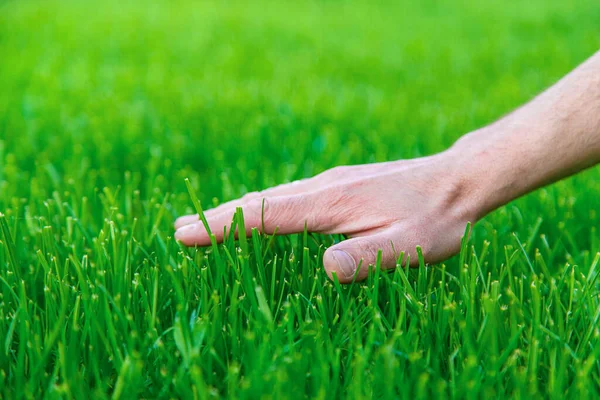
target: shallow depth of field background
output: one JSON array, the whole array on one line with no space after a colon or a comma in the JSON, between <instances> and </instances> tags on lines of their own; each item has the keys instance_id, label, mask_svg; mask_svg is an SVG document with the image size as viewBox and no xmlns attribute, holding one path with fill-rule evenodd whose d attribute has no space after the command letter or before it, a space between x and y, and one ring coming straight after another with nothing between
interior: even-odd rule
<instances>
[{"instance_id":1,"label":"shallow depth of field background","mask_svg":"<svg viewBox=\"0 0 600 400\"><path fill-rule=\"evenodd\" d=\"M463 134L491 122L535 96L600 48L600 6L594 1L481 2L477 1L361 2L158 2L112 1L105 2L0 0L0 213L0 398L27 397L201 398L213 396L294 398L369 397L588 396L600 394L600 305L598 279L600 176L598 168L538 191L500 209L477 224L461 255L441 265L373 277L368 282L342 288L328 281L320 261L324 248L340 238L308 234L273 238L256 235L243 244L230 241L218 249L183 249L171 239L173 218L193 211L184 179L188 177L205 207L283 182L311 176L333 166L417 157L444 150Z\"/></svg>"}]
</instances>

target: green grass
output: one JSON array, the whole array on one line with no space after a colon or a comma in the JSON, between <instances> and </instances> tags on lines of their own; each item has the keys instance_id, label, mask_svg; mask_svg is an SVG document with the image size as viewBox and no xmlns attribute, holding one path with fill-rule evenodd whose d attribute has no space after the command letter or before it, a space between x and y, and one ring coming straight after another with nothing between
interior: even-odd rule
<instances>
[{"instance_id":1,"label":"green grass","mask_svg":"<svg viewBox=\"0 0 600 400\"><path fill-rule=\"evenodd\" d=\"M0 398L248 398L423 397L490 398L523 397L584 398L600 395L600 240L599 236L600 178L598 168L541 190L496 211L475 226L460 255L441 265L374 274L365 282L343 287L327 279L320 260L325 249L340 237L305 234L275 237L256 234L206 249L185 249L173 240L172 219L194 209L184 178L188 178L204 208L257 189L312 175L334 166L421 156L444 149L464 133L493 121L544 89L600 47L600 9L595 1L478 2L422 1L408 4L344 2L303 3L107 2L0 0Z\"/></svg>"}]
</instances>

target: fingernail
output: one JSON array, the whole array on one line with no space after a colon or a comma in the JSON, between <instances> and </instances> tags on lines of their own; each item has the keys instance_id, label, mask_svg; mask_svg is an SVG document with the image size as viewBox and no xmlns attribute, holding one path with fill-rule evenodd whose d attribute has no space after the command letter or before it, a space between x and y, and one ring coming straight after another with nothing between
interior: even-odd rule
<instances>
[{"instance_id":1,"label":"fingernail","mask_svg":"<svg viewBox=\"0 0 600 400\"><path fill-rule=\"evenodd\" d=\"M180 241L184 240L191 235L193 235L195 230L197 229L197 224L189 224L191 225L186 225L177 229L174 235L176 240L180 240Z\"/></svg>"},{"instance_id":2,"label":"fingernail","mask_svg":"<svg viewBox=\"0 0 600 400\"><path fill-rule=\"evenodd\" d=\"M341 250L334 250L332 254L333 258L337 262L339 270L343 274L346 279L353 278L356 270L356 262L350 254L345 251Z\"/></svg>"}]
</instances>

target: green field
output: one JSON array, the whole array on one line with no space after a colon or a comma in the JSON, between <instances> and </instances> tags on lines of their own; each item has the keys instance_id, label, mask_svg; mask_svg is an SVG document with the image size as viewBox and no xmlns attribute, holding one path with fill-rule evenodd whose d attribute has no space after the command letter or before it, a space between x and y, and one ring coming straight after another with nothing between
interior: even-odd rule
<instances>
[{"instance_id":1,"label":"green field","mask_svg":"<svg viewBox=\"0 0 600 400\"><path fill-rule=\"evenodd\" d=\"M188 178L204 209L254 190L316 174L334 166L418 157L444 150L463 134L491 122L533 97L600 48L600 5L593 0L509 2L494 1L342 2L173 2L0 0L0 398L261 398L507 398L588 398L600 395L600 172L597 168L528 195L500 209L475 225L460 254L442 264L370 275L366 281L345 286L329 281L320 260L325 249L342 237L308 234L284 236L252 235L209 248L186 249L172 238L175 217L195 211L184 179Z\"/></svg>"}]
</instances>

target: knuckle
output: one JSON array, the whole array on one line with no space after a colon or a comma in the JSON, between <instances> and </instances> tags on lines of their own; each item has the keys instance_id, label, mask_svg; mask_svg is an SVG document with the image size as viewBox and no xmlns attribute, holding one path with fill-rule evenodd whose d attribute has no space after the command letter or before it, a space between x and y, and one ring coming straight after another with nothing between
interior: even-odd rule
<instances>
[{"instance_id":1,"label":"knuckle","mask_svg":"<svg viewBox=\"0 0 600 400\"><path fill-rule=\"evenodd\" d=\"M265 212L266 213L268 206L269 202L268 202L267 198L261 198L263 197L257 198L256 197L254 198L248 202L247 206L248 212L249 212L253 214L259 214L259 215L263 212L263 208Z\"/></svg>"},{"instance_id":2,"label":"knuckle","mask_svg":"<svg viewBox=\"0 0 600 400\"><path fill-rule=\"evenodd\" d=\"M256 191L252 192L249 192L242 196L240 200L244 202L249 202L258 197L259 195L260 197L260 192Z\"/></svg>"},{"instance_id":3,"label":"knuckle","mask_svg":"<svg viewBox=\"0 0 600 400\"><path fill-rule=\"evenodd\" d=\"M305 206L306 205L304 196L299 195L285 198L285 199L272 200L265 203L265 207L264 218L265 224L272 225L272 226L285 224L308 218L311 213L309 213ZM310 221L307 221L310 225Z\"/></svg>"},{"instance_id":4,"label":"knuckle","mask_svg":"<svg viewBox=\"0 0 600 400\"><path fill-rule=\"evenodd\" d=\"M260 198L255 198L249 201L244 207L244 218L246 222L248 227L261 227L263 220L263 214L265 222L268 215L267 211L269 203L266 198Z\"/></svg>"},{"instance_id":5,"label":"knuckle","mask_svg":"<svg viewBox=\"0 0 600 400\"><path fill-rule=\"evenodd\" d=\"M378 253L380 249L378 247L367 241L360 241L356 243L356 250L359 257L359 263L362 259L363 267L369 264L374 263L377 258Z\"/></svg>"},{"instance_id":6,"label":"knuckle","mask_svg":"<svg viewBox=\"0 0 600 400\"><path fill-rule=\"evenodd\" d=\"M350 167L345 165L340 165L330 169L331 173L338 176L347 173Z\"/></svg>"},{"instance_id":7,"label":"knuckle","mask_svg":"<svg viewBox=\"0 0 600 400\"><path fill-rule=\"evenodd\" d=\"M285 216L287 211L290 207L289 202L280 202L282 201L275 202L271 200L264 198L264 208L261 200L260 207L260 218L264 221L265 225L272 226L279 226L283 222L285 222Z\"/></svg>"},{"instance_id":8,"label":"knuckle","mask_svg":"<svg viewBox=\"0 0 600 400\"><path fill-rule=\"evenodd\" d=\"M326 182L333 181L340 178L342 176L346 175L348 171L349 166L337 166L324 171L316 176L315 179Z\"/></svg>"},{"instance_id":9,"label":"knuckle","mask_svg":"<svg viewBox=\"0 0 600 400\"><path fill-rule=\"evenodd\" d=\"M342 186L333 186L315 193L306 199L308 209L309 220L306 222L316 230L324 233L333 232L346 217L350 209L348 206L346 191Z\"/></svg>"}]
</instances>

